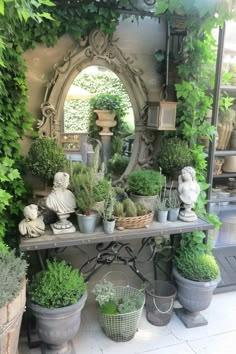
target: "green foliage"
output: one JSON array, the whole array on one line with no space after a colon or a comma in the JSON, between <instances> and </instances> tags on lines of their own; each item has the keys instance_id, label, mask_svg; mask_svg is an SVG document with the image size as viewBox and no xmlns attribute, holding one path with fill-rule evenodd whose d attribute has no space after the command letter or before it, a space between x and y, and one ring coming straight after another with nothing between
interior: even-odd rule
<instances>
[{"instance_id":1,"label":"green foliage","mask_svg":"<svg viewBox=\"0 0 236 354\"><path fill-rule=\"evenodd\" d=\"M200 231L193 232L182 234L182 236L179 247L177 248L175 258L175 262L177 269L181 275L189 279L193 280L202 281L206 281L214 279L219 275L219 268L211 252L211 244L209 241L206 245L204 242L205 236L204 232Z\"/></svg>"},{"instance_id":2,"label":"green foliage","mask_svg":"<svg viewBox=\"0 0 236 354\"><path fill-rule=\"evenodd\" d=\"M162 142L157 158L158 165L162 170L165 173L169 175L173 174L177 170L181 170L182 168L190 165L191 167L193 157L191 152L189 149L187 141L182 140L177 137L166 139Z\"/></svg>"},{"instance_id":3,"label":"green foliage","mask_svg":"<svg viewBox=\"0 0 236 354\"><path fill-rule=\"evenodd\" d=\"M117 201L114 206L114 215L117 217L123 217L125 216L124 207L122 202Z\"/></svg>"},{"instance_id":4,"label":"green foliage","mask_svg":"<svg viewBox=\"0 0 236 354\"><path fill-rule=\"evenodd\" d=\"M128 177L128 187L129 191L135 194L145 196L152 196L158 194L160 191L165 182L165 177L161 174L158 172L150 170L138 170L130 173Z\"/></svg>"},{"instance_id":5,"label":"green foliage","mask_svg":"<svg viewBox=\"0 0 236 354\"><path fill-rule=\"evenodd\" d=\"M133 312L141 308L143 304L144 300L144 296L141 291L137 294L130 296L127 295L122 298L117 299L115 295L115 289L114 284L108 281L103 280L103 282L96 284L95 288L91 291L96 295L96 301L100 309L103 314L108 314L112 315L123 314Z\"/></svg>"},{"instance_id":6,"label":"green foliage","mask_svg":"<svg viewBox=\"0 0 236 354\"><path fill-rule=\"evenodd\" d=\"M117 153L116 152L108 162L107 169L108 167L108 172L113 174L116 175L120 175L125 171L127 167L129 162L129 158L127 156L123 156Z\"/></svg>"},{"instance_id":7,"label":"green foliage","mask_svg":"<svg viewBox=\"0 0 236 354\"><path fill-rule=\"evenodd\" d=\"M148 210L142 203L137 203L135 204L136 206L137 212L137 216L142 216L148 214L149 211Z\"/></svg>"},{"instance_id":8,"label":"green foliage","mask_svg":"<svg viewBox=\"0 0 236 354\"><path fill-rule=\"evenodd\" d=\"M115 113L121 115L119 116L124 116L125 114L125 107L123 103L122 105L122 100L120 96L106 93L101 93L90 99L90 104L92 108L92 109L99 110L110 110Z\"/></svg>"},{"instance_id":9,"label":"green foliage","mask_svg":"<svg viewBox=\"0 0 236 354\"><path fill-rule=\"evenodd\" d=\"M32 174L37 176L42 177L46 180L50 180L54 178L55 173L64 169L66 161L64 151L61 145L58 144L53 138L47 137L42 137L35 140L31 146L28 154L27 161L28 167Z\"/></svg>"},{"instance_id":10,"label":"green foliage","mask_svg":"<svg viewBox=\"0 0 236 354\"><path fill-rule=\"evenodd\" d=\"M95 192L96 180L94 172L91 168L88 171L82 174L73 174L73 175L71 179L71 186L75 196L77 206L80 212L85 215L90 215L92 211L92 209L95 203Z\"/></svg>"},{"instance_id":11,"label":"green foliage","mask_svg":"<svg viewBox=\"0 0 236 354\"><path fill-rule=\"evenodd\" d=\"M16 257L14 250L8 253L4 247L3 252L2 251L2 246L0 246L0 285L1 283L0 290L0 309L6 304L10 302L15 299L20 292L23 287L23 281L26 275L26 271L27 265L25 260L21 257Z\"/></svg>"},{"instance_id":12,"label":"green foliage","mask_svg":"<svg viewBox=\"0 0 236 354\"><path fill-rule=\"evenodd\" d=\"M177 190L173 190L171 189L168 196L167 203L168 208L175 209L175 208L179 208L181 204L181 202L179 198Z\"/></svg>"},{"instance_id":13,"label":"green foliage","mask_svg":"<svg viewBox=\"0 0 236 354\"><path fill-rule=\"evenodd\" d=\"M220 275L219 267L213 255L205 254L197 254L189 252L180 256L175 258L177 269L182 276L188 279L196 281L208 281L216 279Z\"/></svg>"},{"instance_id":14,"label":"green foliage","mask_svg":"<svg viewBox=\"0 0 236 354\"><path fill-rule=\"evenodd\" d=\"M86 284L83 277L76 268L74 269L64 261L59 262L59 261L54 260L52 261L47 261L47 270L37 273L30 284L28 288L28 293L30 297L31 301L41 306L48 308L59 308L71 305L77 303L82 296L86 290Z\"/></svg>"},{"instance_id":15,"label":"green foliage","mask_svg":"<svg viewBox=\"0 0 236 354\"><path fill-rule=\"evenodd\" d=\"M104 201L108 195L110 187L110 182L108 180L104 179L103 179L96 184L94 188L94 196L95 202L97 202Z\"/></svg>"},{"instance_id":16,"label":"green foliage","mask_svg":"<svg viewBox=\"0 0 236 354\"><path fill-rule=\"evenodd\" d=\"M137 216L137 209L135 204L131 199L127 198L123 201L123 205L125 216L128 217L133 217Z\"/></svg>"},{"instance_id":17,"label":"green foliage","mask_svg":"<svg viewBox=\"0 0 236 354\"><path fill-rule=\"evenodd\" d=\"M112 188L110 182L109 185L109 189L107 193L107 195L105 199L104 206L102 213L103 220L110 221L114 220L114 197Z\"/></svg>"}]
</instances>

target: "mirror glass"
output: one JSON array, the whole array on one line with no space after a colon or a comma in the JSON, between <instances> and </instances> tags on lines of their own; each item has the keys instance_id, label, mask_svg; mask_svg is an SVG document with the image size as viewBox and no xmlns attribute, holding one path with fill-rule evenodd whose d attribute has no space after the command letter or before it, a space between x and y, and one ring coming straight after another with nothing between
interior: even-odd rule
<instances>
[{"instance_id":1,"label":"mirror glass","mask_svg":"<svg viewBox=\"0 0 236 354\"><path fill-rule=\"evenodd\" d=\"M122 106L125 110L125 114L119 118L119 128L113 128L114 135L111 138L111 158L108 163L108 172L115 178L119 177L124 171L129 161L131 155L134 138L134 127L135 129L134 115L130 99L126 89L122 82L116 74L105 67L99 66L90 66L80 72L73 82L68 91L64 105L62 135L62 142L67 155L73 160L82 161L81 148L83 142L87 142L91 133L95 126L98 131L95 120L91 120L91 114L90 100L100 93L107 93L121 97ZM98 132L96 137L100 139Z\"/></svg>"}]
</instances>

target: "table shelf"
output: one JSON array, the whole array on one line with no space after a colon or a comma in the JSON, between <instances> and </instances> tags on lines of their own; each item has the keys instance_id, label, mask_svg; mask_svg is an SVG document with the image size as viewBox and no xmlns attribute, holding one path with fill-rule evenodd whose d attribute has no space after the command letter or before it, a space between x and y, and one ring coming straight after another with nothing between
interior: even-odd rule
<instances>
[{"instance_id":1,"label":"table shelf","mask_svg":"<svg viewBox=\"0 0 236 354\"><path fill-rule=\"evenodd\" d=\"M43 236L36 238L22 238L19 247L21 251L34 251L36 250L57 248L74 246L78 245L93 244L104 242L119 241L140 239L149 237L161 236L201 230L209 230L214 228L212 224L201 219L199 219L193 222L184 222L180 221L161 223L154 221L148 228L136 229L126 229L122 231L115 230L113 234L109 235L104 233L101 227L97 228L97 232L90 234L83 234L79 232L56 235L53 234L51 230L47 230Z\"/></svg>"}]
</instances>

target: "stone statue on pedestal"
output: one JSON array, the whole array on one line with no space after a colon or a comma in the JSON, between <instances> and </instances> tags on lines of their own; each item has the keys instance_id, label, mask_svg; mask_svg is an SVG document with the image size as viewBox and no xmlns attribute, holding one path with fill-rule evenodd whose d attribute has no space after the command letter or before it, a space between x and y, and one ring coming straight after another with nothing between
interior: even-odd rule
<instances>
[{"instance_id":1,"label":"stone statue on pedestal","mask_svg":"<svg viewBox=\"0 0 236 354\"><path fill-rule=\"evenodd\" d=\"M43 235L45 231L45 225L43 221L39 216L38 218L38 206L34 204L32 204L25 207L23 213L25 218L20 222L19 227L19 232L24 236L30 238L35 238Z\"/></svg>"},{"instance_id":2,"label":"stone statue on pedestal","mask_svg":"<svg viewBox=\"0 0 236 354\"><path fill-rule=\"evenodd\" d=\"M183 203L184 205L184 210L181 210L179 215L179 219L183 221L193 221L197 220L197 216L193 210L192 212L192 209L200 193L200 187L196 180L196 175L195 170L191 167L184 167L181 172L181 174L178 179L178 189L179 197Z\"/></svg>"},{"instance_id":3,"label":"stone statue on pedestal","mask_svg":"<svg viewBox=\"0 0 236 354\"><path fill-rule=\"evenodd\" d=\"M60 220L53 224L51 226L54 234L67 233L75 232L75 228L71 222L66 219L75 211L76 205L75 197L73 193L67 188L69 184L69 174L64 172L57 172L54 177L53 188L52 192L48 196L46 200L46 205L48 208L56 213L59 219Z\"/></svg>"}]
</instances>

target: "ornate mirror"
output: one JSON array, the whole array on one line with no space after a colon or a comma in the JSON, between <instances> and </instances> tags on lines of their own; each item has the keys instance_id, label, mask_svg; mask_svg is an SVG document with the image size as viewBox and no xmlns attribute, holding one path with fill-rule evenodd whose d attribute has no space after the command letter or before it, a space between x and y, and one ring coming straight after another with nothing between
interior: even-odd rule
<instances>
[{"instance_id":1,"label":"ornate mirror","mask_svg":"<svg viewBox=\"0 0 236 354\"><path fill-rule=\"evenodd\" d=\"M68 105L68 101L73 99L76 81L84 72L94 70L110 72L117 76L124 86L131 103L135 123L135 127L133 147L128 166L123 174L119 179L120 184L124 181L129 172L136 168L141 167L149 168L152 164L152 159L151 154L155 137L154 133L146 128L147 116L147 91L142 78L142 70L136 67L133 60L125 55L116 44L117 40L111 42L106 34L100 31L94 30L84 40L79 42L78 46L64 58L64 63L60 66L56 66L53 77L47 86L44 101L41 106L42 114L42 119L38 121L38 127L41 134L55 137L59 142L63 143L63 134L69 133L68 128L68 111L65 110ZM80 93L82 95L92 95L93 93L88 90L83 88Z\"/></svg>"}]
</instances>

